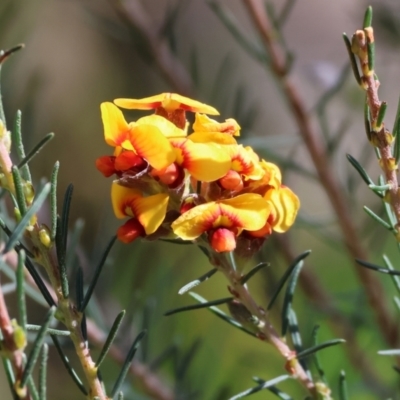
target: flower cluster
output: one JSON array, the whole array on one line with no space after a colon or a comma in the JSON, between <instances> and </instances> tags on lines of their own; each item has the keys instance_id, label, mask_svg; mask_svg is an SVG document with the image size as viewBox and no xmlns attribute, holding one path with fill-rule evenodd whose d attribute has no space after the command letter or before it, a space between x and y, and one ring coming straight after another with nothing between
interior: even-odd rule
<instances>
[{"instance_id":1,"label":"flower cluster","mask_svg":"<svg viewBox=\"0 0 400 400\"><path fill-rule=\"evenodd\" d=\"M212 107L176 94L166 93L143 99L116 99L114 103L106 102L100 105L106 143L114 148L114 155L97 158L96 167L106 177L115 175L111 190L111 198L116 218L130 218L118 229L117 237L127 244L140 236L155 239L161 237L195 240L200 237L206 238L213 249L220 252L257 249L272 232L285 232L294 222L299 206L299 199L289 188L283 185L280 171L277 166L259 158L252 148L237 143L236 137L240 135L240 127L234 119L219 122L206 116L220 114ZM155 110L153 114L128 123L119 107L128 109ZM194 122L191 127L186 119L187 111L195 113Z\"/></svg>"}]
</instances>

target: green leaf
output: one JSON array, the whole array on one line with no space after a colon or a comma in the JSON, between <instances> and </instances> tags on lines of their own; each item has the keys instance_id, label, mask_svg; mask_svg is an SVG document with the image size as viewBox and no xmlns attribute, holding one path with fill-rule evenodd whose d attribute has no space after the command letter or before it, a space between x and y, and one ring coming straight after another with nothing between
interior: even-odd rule
<instances>
[{"instance_id":1,"label":"green leaf","mask_svg":"<svg viewBox=\"0 0 400 400\"><path fill-rule=\"evenodd\" d=\"M84 312L90 300L95 288L97 283L103 267L105 264L107 258L117 238L116 236L113 236L110 241L105 250L95 270L94 275L91 281L84 298L80 307L79 308L79 312Z\"/></svg>"},{"instance_id":2,"label":"green leaf","mask_svg":"<svg viewBox=\"0 0 400 400\"><path fill-rule=\"evenodd\" d=\"M42 354L39 372L39 396L40 400L46 400L47 394L46 395L47 383L47 372L48 354L49 348L48 346L45 342L42 347Z\"/></svg>"},{"instance_id":3,"label":"green leaf","mask_svg":"<svg viewBox=\"0 0 400 400\"><path fill-rule=\"evenodd\" d=\"M54 133L49 133L34 147L22 161L18 164L18 168L20 169L22 168L32 160L44 147L48 142L54 138Z\"/></svg>"},{"instance_id":4,"label":"green leaf","mask_svg":"<svg viewBox=\"0 0 400 400\"><path fill-rule=\"evenodd\" d=\"M339 400L349 400L348 391L347 387L346 376L345 371L341 371L339 379Z\"/></svg>"},{"instance_id":5,"label":"green leaf","mask_svg":"<svg viewBox=\"0 0 400 400\"><path fill-rule=\"evenodd\" d=\"M343 339L333 339L319 344L310 348L304 350L297 354L297 358L299 359L308 357L321 350L328 347L334 346L338 344L344 343L347 341Z\"/></svg>"},{"instance_id":6,"label":"green leaf","mask_svg":"<svg viewBox=\"0 0 400 400\"><path fill-rule=\"evenodd\" d=\"M364 18L363 24L363 28L366 28L371 27L372 23L373 10L371 6L368 6L365 13Z\"/></svg>"},{"instance_id":7,"label":"green leaf","mask_svg":"<svg viewBox=\"0 0 400 400\"><path fill-rule=\"evenodd\" d=\"M261 262L258 264L250 271L245 275L243 276L242 277L240 281L241 285L243 285L253 276L259 271L263 268L270 266L271 265L267 262Z\"/></svg>"},{"instance_id":8,"label":"green leaf","mask_svg":"<svg viewBox=\"0 0 400 400\"><path fill-rule=\"evenodd\" d=\"M345 32L344 34L343 32L343 38L347 51L348 55L351 65L353 73L358 85L361 85L361 79L356 59L354 53L352 52L350 39L348 37Z\"/></svg>"},{"instance_id":9,"label":"green leaf","mask_svg":"<svg viewBox=\"0 0 400 400\"><path fill-rule=\"evenodd\" d=\"M199 285L207 280L213 276L217 271L218 270L214 268L206 273L200 277L190 282L182 287L177 293L181 295L187 292L193 288Z\"/></svg>"},{"instance_id":10,"label":"green leaf","mask_svg":"<svg viewBox=\"0 0 400 400\"><path fill-rule=\"evenodd\" d=\"M265 381L259 385L255 387L246 390L230 398L229 400L235 400L243 398L260 391L266 389L279 383L290 378L290 376L288 375L282 375L268 381Z\"/></svg>"},{"instance_id":11,"label":"green leaf","mask_svg":"<svg viewBox=\"0 0 400 400\"><path fill-rule=\"evenodd\" d=\"M51 240L54 241L56 237L57 227L57 189L58 173L60 165L59 161L57 161L54 166L53 169L51 177L51 191L50 195L51 211Z\"/></svg>"},{"instance_id":12,"label":"green leaf","mask_svg":"<svg viewBox=\"0 0 400 400\"><path fill-rule=\"evenodd\" d=\"M24 268L26 256L24 250L20 250L18 253L18 261L16 274L17 292L17 297L20 325L26 333L27 317L26 304L25 289Z\"/></svg>"},{"instance_id":13,"label":"green leaf","mask_svg":"<svg viewBox=\"0 0 400 400\"><path fill-rule=\"evenodd\" d=\"M357 259L356 258L356 262L362 266L375 271L391 275L400 275L400 271L388 269L386 269L371 263Z\"/></svg>"},{"instance_id":14,"label":"green leaf","mask_svg":"<svg viewBox=\"0 0 400 400\"><path fill-rule=\"evenodd\" d=\"M81 380L74 369L72 367L69 362L69 361L68 357L64 354L63 350L58 340L57 336L53 335L51 335L52 340L57 351L68 373L72 378L74 382L80 391L86 396L88 395L88 392L84 386Z\"/></svg>"},{"instance_id":15,"label":"green leaf","mask_svg":"<svg viewBox=\"0 0 400 400\"><path fill-rule=\"evenodd\" d=\"M365 206L363 208L365 212L380 224L385 228L393 232L394 229L393 228L390 224L385 221L371 210L369 207Z\"/></svg>"},{"instance_id":16,"label":"green leaf","mask_svg":"<svg viewBox=\"0 0 400 400\"><path fill-rule=\"evenodd\" d=\"M14 122L12 133L12 142L20 160L22 160L26 157L22 137L21 123L21 119L22 115L20 110L18 110L15 117ZM20 172L22 177L27 181L32 182L30 171L28 165L23 165Z\"/></svg>"},{"instance_id":17,"label":"green leaf","mask_svg":"<svg viewBox=\"0 0 400 400\"><path fill-rule=\"evenodd\" d=\"M256 337L255 333L247 329L242 325L239 323L234 319L216 307L212 306L207 309L210 311L219 318L223 320L231 325L236 328L254 337ZM192 292L187 293L193 298L198 301L204 304L207 303L207 300L201 296L196 293Z\"/></svg>"},{"instance_id":18,"label":"green leaf","mask_svg":"<svg viewBox=\"0 0 400 400\"><path fill-rule=\"evenodd\" d=\"M20 387L23 388L26 384L28 379L31 375L36 362L45 339L46 334L52 320L56 311L56 307L51 307L47 314L44 322L40 329L32 346L32 348L22 374L20 382Z\"/></svg>"},{"instance_id":19,"label":"green leaf","mask_svg":"<svg viewBox=\"0 0 400 400\"><path fill-rule=\"evenodd\" d=\"M119 390L124 380L132 362L134 356L136 352L141 340L144 336L146 333L146 331L141 331L134 341L128 353L120 372L118 377L111 392L111 397L114 397Z\"/></svg>"},{"instance_id":20,"label":"green leaf","mask_svg":"<svg viewBox=\"0 0 400 400\"><path fill-rule=\"evenodd\" d=\"M225 298L202 303L200 304L196 304L182 307L176 308L165 313L164 312L164 316L168 316L181 312L188 311L205 308L209 308L209 307L227 303L232 300L233 300L233 297L229 297Z\"/></svg>"},{"instance_id":21,"label":"green leaf","mask_svg":"<svg viewBox=\"0 0 400 400\"><path fill-rule=\"evenodd\" d=\"M111 347L114 340L117 334L123 319L127 311L123 310L117 316L112 326L105 342L99 356L97 361L96 362L96 367L99 368L104 360L108 352Z\"/></svg>"},{"instance_id":22,"label":"green leaf","mask_svg":"<svg viewBox=\"0 0 400 400\"><path fill-rule=\"evenodd\" d=\"M267 307L267 310L270 310L275 302L275 301L284 285L288 278L291 276L293 271L301 261L305 259L311 252L311 250L307 250L295 258L291 265L289 267L279 281L277 285L277 287Z\"/></svg>"},{"instance_id":23,"label":"green leaf","mask_svg":"<svg viewBox=\"0 0 400 400\"><path fill-rule=\"evenodd\" d=\"M26 213L15 228L8 241L3 251L3 255L4 254L11 250L17 243L24 232L26 228L30 222L31 218L37 213L44 202L46 198L50 191L50 183L46 183L40 193L38 194L33 203Z\"/></svg>"},{"instance_id":24,"label":"green leaf","mask_svg":"<svg viewBox=\"0 0 400 400\"><path fill-rule=\"evenodd\" d=\"M16 166L12 166L11 172L12 172L15 190L16 198L18 206L21 216L24 216L27 210L27 208L25 196L24 191L23 184L20 173L17 167Z\"/></svg>"},{"instance_id":25,"label":"green leaf","mask_svg":"<svg viewBox=\"0 0 400 400\"><path fill-rule=\"evenodd\" d=\"M289 324L290 318L289 316L291 312L292 304L294 293L299 275L305 261L300 260L296 265L291 274L287 287L283 303L282 312L282 323L281 334L283 338L286 334Z\"/></svg>"}]
</instances>

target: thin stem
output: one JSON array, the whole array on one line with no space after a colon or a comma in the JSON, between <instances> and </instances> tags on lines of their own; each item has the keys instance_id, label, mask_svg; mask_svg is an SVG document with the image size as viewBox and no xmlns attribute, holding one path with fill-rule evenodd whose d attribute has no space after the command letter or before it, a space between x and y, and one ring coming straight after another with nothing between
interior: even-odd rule
<instances>
[{"instance_id":1,"label":"thin stem","mask_svg":"<svg viewBox=\"0 0 400 400\"><path fill-rule=\"evenodd\" d=\"M274 35L267 16L261 2L254 0L243 0L256 27L259 33L270 58L271 70L280 84L289 107L298 126L301 135L317 171L318 177L337 216L338 223L342 231L345 245L352 259L359 258L360 255L367 256L358 238L357 232L338 181L335 177L327 161L324 147L318 139L318 135L313 128L306 106L287 74L284 55L281 49L274 39ZM371 271L357 267L354 262L355 270L364 286L369 303L374 312L380 329L387 342L393 347L397 347L399 342L399 331L397 325L393 320L385 304L382 300L385 296L382 287Z\"/></svg>"}]
</instances>

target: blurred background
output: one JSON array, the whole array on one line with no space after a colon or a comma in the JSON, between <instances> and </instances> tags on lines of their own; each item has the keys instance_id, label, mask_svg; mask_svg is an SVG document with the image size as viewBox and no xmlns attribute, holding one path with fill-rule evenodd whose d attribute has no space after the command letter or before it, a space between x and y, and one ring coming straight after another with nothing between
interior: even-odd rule
<instances>
[{"instance_id":1,"label":"blurred background","mask_svg":"<svg viewBox=\"0 0 400 400\"><path fill-rule=\"evenodd\" d=\"M164 92L177 92L215 106L221 113L220 120L235 118L242 127L242 141L251 145L265 158L276 162L284 172L284 182L300 196L302 207L296 226L281 240L270 239L259 258L272 264L250 284L261 304L267 304L276 283L291 258L308 249L313 249L306 268L323 293L327 293L343 321L303 282L296 293L295 304L305 345L311 345L311 331L316 324L320 325L320 341L338 337L338 325L352 329L360 350L365 356L364 365L355 365L349 345L325 350L320 357L331 386L336 389L340 370L346 370L350 392L354 399L374 399L393 394L398 383L389 358L375 355L377 350L387 348L367 307L365 297L351 261L343 246L335 215L323 190L278 85L264 63L249 54L227 28L206 0L129 0L123 1L91 0L2 0L0 4L0 48L6 49L23 42L27 47L5 63L2 73L2 93L9 127L18 109L22 110L22 125L26 148L30 149L49 131L57 135L31 164L36 182L49 175L56 160L60 160L59 187L60 201L68 184L73 182L74 194L71 215L71 230L81 236L78 254L71 264L80 263L87 277L119 224L112 214L109 192L111 179L105 179L95 168L95 158L112 152L104 142L99 104L119 97L140 98ZM196 249L162 243L144 243L139 241L127 246L117 243L101 278L91 316L101 328L109 327L120 309L127 309L129 319L117 345L124 351L143 325L148 326L150 337L137 359L148 365L166 350L174 354L156 372L178 399L225 399L254 385L251 379L255 375L267 380L284 373L282 362L268 346L239 332L204 310L164 317L166 310L193 303L189 297L176 294L182 286L210 269L206 258ZM389 104L387 120L392 125L400 91L399 75L400 55L400 5L396 0L354 1L276 1L267 1L269 9L280 15L284 3L294 5L280 31L293 57L291 76L312 116L321 141L327 144L327 160L341 184L363 244L369 249L370 261L379 262L381 253L396 254L393 239L368 219L361 207L365 205L380 210L375 196L364 188L345 156L349 152L376 178L378 173L372 148L366 143L363 122L363 96L350 73L346 51L341 35L360 29L367 4L373 5L377 50L376 69L381 81L380 94ZM82 398L52 350L51 359L55 369L51 371L49 399L65 400ZM218 0L217 4L228 10L236 26L257 47L261 42L241 0ZM226 284L221 277L215 276L197 290L204 298L213 299L227 296ZM116 365L111 359L102 374L106 384L116 378ZM33 303L30 307L30 323L41 322L45 311ZM297 399L304 398L297 385L286 382L279 386ZM140 384L133 382L131 399L151 399L139 391ZM388 291L387 303L390 308L391 280L377 277ZM253 399L275 399L272 393L260 392ZM145 114L138 111L125 114L130 120ZM328 92L333 94L325 103L319 100ZM279 324L279 306L273 319Z\"/></svg>"}]
</instances>

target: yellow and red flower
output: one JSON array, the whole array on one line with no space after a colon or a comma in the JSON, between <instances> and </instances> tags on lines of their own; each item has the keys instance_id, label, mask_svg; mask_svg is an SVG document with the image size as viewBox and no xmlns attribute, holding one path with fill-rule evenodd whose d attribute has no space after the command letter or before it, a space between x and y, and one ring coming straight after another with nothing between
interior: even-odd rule
<instances>
[{"instance_id":1,"label":"yellow and red flower","mask_svg":"<svg viewBox=\"0 0 400 400\"><path fill-rule=\"evenodd\" d=\"M113 182L111 190L111 196L113 208L116 217L120 219L131 217L128 221L118 229L117 234L118 238L125 243L129 243L138 237L152 234L160 227L165 217L168 204L168 195L164 193L160 193L150 196L144 197L140 190L119 185L117 182Z\"/></svg>"},{"instance_id":2,"label":"yellow and red flower","mask_svg":"<svg viewBox=\"0 0 400 400\"><path fill-rule=\"evenodd\" d=\"M233 198L203 204L193 207L176 219L171 226L175 234L183 240L194 240L204 233L208 234L209 240L212 247L218 252L231 251L236 247L236 238L243 230L254 231L261 229L264 225L271 211L271 205L264 199L260 195L247 193Z\"/></svg>"},{"instance_id":3,"label":"yellow and red flower","mask_svg":"<svg viewBox=\"0 0 400 400\"><path fill-rule=\"evenodd\" d=\"M172 123L183 130L186 126L185 111L196 112L213 115L219 115L219 112L213 107L180 95L173 93L163 93L158 95L142 99L127 99L125 98L115 99L114 103L121 108L132 109L147 110L154 109L156 114L161 116L172 122Z\"/></svg>"}]
</instances>

